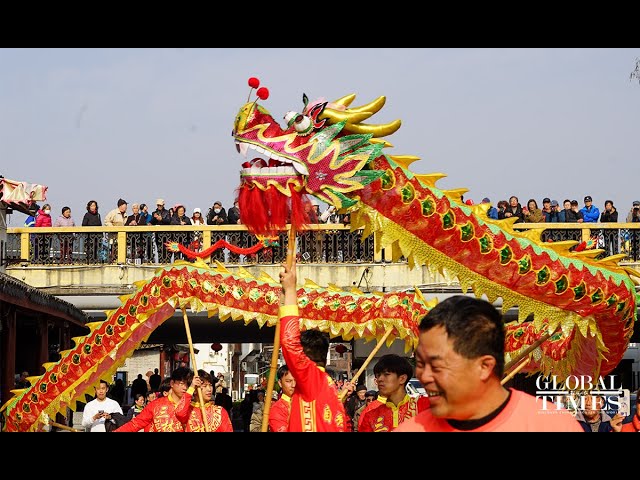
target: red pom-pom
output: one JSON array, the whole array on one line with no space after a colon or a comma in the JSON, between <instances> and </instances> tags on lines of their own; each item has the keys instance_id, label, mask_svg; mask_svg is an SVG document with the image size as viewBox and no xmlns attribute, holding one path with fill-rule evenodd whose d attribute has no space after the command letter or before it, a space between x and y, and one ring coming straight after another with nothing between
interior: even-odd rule
<instances>
[{"instance_id":1,"label":"red pom-pom","mask_svg":"<svg viewBox=\"0 0 640 480\"><path fill-rule=\"evenodd\" d=\"M268 99L269 95L269 91L266 87L262 87L257 90L257 95L260 99L264 100Z\"/></svg>"},{"instance_id":2,"label":"red pom-pom","mask_svg":"<svg viewBox=\"0 0 640 480\"><path fill-rule=\"evenodd\" d=\"M248 79L248 85L252 88L258 88L260 84L260 83L259 79L255 77L252 77Z\"/></svg>"}]
</instances>

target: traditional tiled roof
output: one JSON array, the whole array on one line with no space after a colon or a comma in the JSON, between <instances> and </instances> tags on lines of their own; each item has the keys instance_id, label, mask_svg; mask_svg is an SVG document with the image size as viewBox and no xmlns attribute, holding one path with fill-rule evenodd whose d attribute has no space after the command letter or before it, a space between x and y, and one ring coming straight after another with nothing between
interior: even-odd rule
<instances>
[{"instance_id":1,"label":"traditional tiled roof","mask_svg":"<svg viewBox=\"0 0 640 480\"><path fill-rule=\"evenodd\" d=\"M59 312L65 316L83 325L91 321L91 318L84 312L68 302L46 293L4 273L0 273L0 297L6 300L8 296L10 301L11 297L17 299L24 300L28 303L47 308Z\"/></svg>"}]
</instances>

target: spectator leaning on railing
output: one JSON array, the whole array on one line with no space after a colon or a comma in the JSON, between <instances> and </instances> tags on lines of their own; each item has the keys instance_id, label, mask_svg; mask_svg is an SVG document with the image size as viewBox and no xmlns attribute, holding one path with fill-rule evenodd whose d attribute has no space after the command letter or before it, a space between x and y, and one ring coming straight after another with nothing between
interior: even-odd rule
<instances>
[{"instance_id":1,"label":"spectator leaning on railing","mask_svg":"<svg viewBox=\"0 0 640 480\"><path fill-rule=\"evenodd\" d=\"M584 196L584 202L585 206L579 211L583 214L584 223L597 223L599 219L600 215L599 209L593 205L591 196Z\"/></svg>"},{"instance_id":2,"label":"spectator leaning on railing","mask_svg":"<svg viewBox=\"0 0 640 480\"><path fill-rule=\"evenodd\" d=\"M628 223L636 222L640 222L640 200L635 200L637 201L633 201L633 203L632 208L627 216L626 221Z\"/></svg>"}]
</instances>

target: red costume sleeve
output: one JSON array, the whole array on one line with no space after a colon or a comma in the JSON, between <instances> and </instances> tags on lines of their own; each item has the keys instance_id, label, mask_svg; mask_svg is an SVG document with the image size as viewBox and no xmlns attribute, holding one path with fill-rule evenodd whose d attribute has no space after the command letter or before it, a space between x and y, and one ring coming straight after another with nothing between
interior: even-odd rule
<instances>
[{"instance_id":1,"label":"red costume sleeve","mask_svg":"<svg viewBox=\"0 0 640 480\"><path fill-rule=\"evenodd\" d=\"M289 407L288 403L284 399L280 399L272 405L271 409L269 413L269 425L270 431L275 432L285 432L288 430L289 420Z\"/></svg>"},{"instance_id":2,"label":"red costume sleeve","mask_svg":"<svg viewBox=\"0 0 640 480\"><path fill-rule=\"evenodd\" d=\"M193 390L190 386L183 396L181 400L176 407L175 411L175 415L179 422L186 425L190 417L192 408L191 403L193 395Z\"/></svg>"},{"instance_id":3,"label":"red costume sleeve","mask_svg":"<svg viewBox=\"0 0 640 480\"><path fill-rule=\"evenodd\" d=\"M149 404L136 416L130 421L113 431L116 432L137 432L142 429L145 429L152 424L154 416L154 410L153 405L155 401Z\"/></svg>"},{"instance_id":4,"label":"red costume sleeve","mask_svg":"<svg viewBox=\"0 0 640 480\"><path fill-rule=\"evenodd\" d=\"M311 360L307 356L303 351L300 339L300 333L298 311L298 306L285 306L280 308L281 316L281 323L280 340L284 358L287 365L293 376L297 380L296 385L296 394L298 394L306 401L311 401L315 399L315 393L327 384L326 374Z\"/></svg>"}]
</instances>

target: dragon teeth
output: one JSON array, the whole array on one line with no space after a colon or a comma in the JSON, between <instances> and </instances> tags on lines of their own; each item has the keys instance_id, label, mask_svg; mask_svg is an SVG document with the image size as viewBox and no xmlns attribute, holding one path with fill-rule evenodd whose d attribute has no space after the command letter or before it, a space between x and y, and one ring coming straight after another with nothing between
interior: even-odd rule
<instances>
[{"instance_id":1,"label":"dragon teeth","mask_svg":"<svg viewBox=\"0 0 640 480\"><path fill-rule=\"evenodd\" d=\"M247 157L247 153L249 148L249 145L245 143L237 142L236 141L236 145L238 152L239 153L245 158Z\"/></svg>"}]
</instances>

